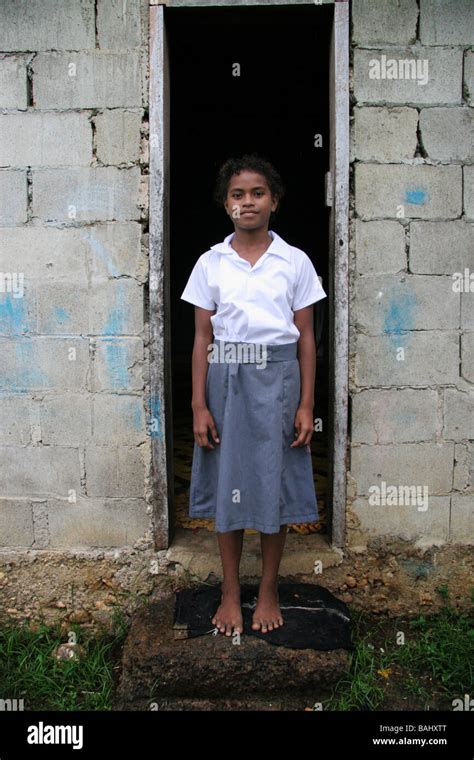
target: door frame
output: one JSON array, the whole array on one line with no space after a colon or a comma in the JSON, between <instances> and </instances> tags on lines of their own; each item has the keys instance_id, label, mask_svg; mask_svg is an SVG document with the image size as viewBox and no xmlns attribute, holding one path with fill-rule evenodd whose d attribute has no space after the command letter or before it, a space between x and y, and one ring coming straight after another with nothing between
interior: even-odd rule
<instances>
[{"instance_id":1,"label":"door frame","mask_svg":"<svg viewBox=\"0 0 474 760\"><path fill-rule=\"evenodd\" d=\"M149 430L151 443L154 540L156 550L167 549L173 539L174 527L173 421L171 375L169 230L169 117L169 66L164 7L196 7L306 5L335 4L331 39L330 68L330 161L327 183L327 204L331 206L329 238L330 253L329 264L329 371L333 381L330 385L328 442L329 446L329 482L328 501L332 504L330 532L333 547L343 548L345 543L348 448L349 269L348 264L349 238L349 0L326 0L310 3L305 0L150 0L149 17L150 42L149 95L149 318L150 333L149 354Z\"/></svg>"}]
</instances>

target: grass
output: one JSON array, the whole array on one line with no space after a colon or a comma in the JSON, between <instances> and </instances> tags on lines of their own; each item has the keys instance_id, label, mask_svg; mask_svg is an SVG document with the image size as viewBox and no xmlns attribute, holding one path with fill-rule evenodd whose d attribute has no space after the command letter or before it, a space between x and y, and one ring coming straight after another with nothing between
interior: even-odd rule
<instances>
[{"instance_id":1,"label":"grass","mask_svg":"<svg viewBox=\"0 0 474 760\"><path fill-rule=\"evenodd\" d=\"M446 602L439 613L429 616L422 614L413 619L376 619L363 613L353 615L355 648L350 656L350 673L339 681L331 697L323 703L324 710L453 710L452 701L474 692L474 611L461 613L449 606L449 593L444 586L436 589Z\"/></svg>"},{"instance_id":2,"label":"grass","mask_svg":"<svg viewBox=\"0 0 474 760\"><path fill-rule=\"evenodd\" d=\"M0 629L0 679L2 699L24 699L24 710L81 711L110 711L112 707L112 697L116 664L119 660L121 647L126 635L126 625L121 613L116 611L114 622L114 634L105 633L89 638L78 624L70 624L70 631L75 633L76 640L85 650L84 658L76 660L58 661L52 656L57 647L67 641L59 626L49 627L42 624L33 630L27 622L18 627L8 626Z\"/></svg>"}]
</instances>

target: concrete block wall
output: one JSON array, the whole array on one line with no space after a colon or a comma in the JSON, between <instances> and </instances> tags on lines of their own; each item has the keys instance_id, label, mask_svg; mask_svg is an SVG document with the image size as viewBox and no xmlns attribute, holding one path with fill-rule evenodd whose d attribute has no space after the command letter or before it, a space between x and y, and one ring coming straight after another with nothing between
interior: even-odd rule
<instances>
[{"instance_id":1,"label":"concrete block wall","mask_svg":"<svg viewBox=\"0 0 474 760\"><path fill-rule=\"evenodd\" d=\"M147 332L145 290L147 279L147 214L148 169L146 156L147 110L148 3L141 0L21 0L1 3L0 56L0 344L2 359L0 382L0 546L40 549L150 545L151 512L147 497L151 450L147 434Z\"/></svg>"},{"instance_id":2,"label":"concrete block wall","mask_svg":"<svg viewBox=\"0 0 474 760\"><path fill-rule=\"evenodd\" d=\"M396 536L422 544L474 542L474 78L474 4L469 0L353 0L351 28L352 81L351 86L351 263L350 352L351 437L348 482L349 543L362 546L369 536Z\"/></svg>"}]
</instances>

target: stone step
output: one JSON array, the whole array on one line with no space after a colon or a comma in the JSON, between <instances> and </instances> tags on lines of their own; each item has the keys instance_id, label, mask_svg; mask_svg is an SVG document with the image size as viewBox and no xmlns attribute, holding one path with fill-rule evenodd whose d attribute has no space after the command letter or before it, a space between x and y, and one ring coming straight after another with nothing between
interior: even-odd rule
<instances>
[{"instance_id":1,"label":"stone step","mask_svg":"<svg viewBox=\"0 0 474 760\"><path fill-rule=\"evenodd\" d=\"M211 576L222 578L222 563L216 533L203 528L191 529L177 528L170 547L166 551L166 560L180 565L192 576L204 582ZM342 551L330 545L327 535L317 534L302 535L294 533L287 533L285 547L280 565L279 574L284 577L300 575L314 578L316 563L326 569L342 564L343 558ZM260 577L262 566L260 534L244 535L244 545L240 565L240 577Z\"/></svg>"},{"instance_id":2,"label":"stone step","mask_svg":"<svg viewBox=\"0 0 474 760\"><path fill-rule=\"evenodd\" d=\"M152 701L159 706L179 702L190 705L193 701L199 706L190 709L216 709L209 706L227 700L241 705L240 709L273 709L261 705L285 702L289 705L288 709L302 709L326 698L337 681L348 672L349 652L345 649L322 651L311 649L295 649L270 643L266 638L272 634L229 636L219 633L213 635L211 626L208 634L185 638L186 633L174 627L176 600L174 594L166 598L150 604L135 614L123 650L121 675L117 695L117 709L133 709L133 704L145 710ZM253 703L261 704L259 708L251 707Z\"/></svg>"}]
</instances>

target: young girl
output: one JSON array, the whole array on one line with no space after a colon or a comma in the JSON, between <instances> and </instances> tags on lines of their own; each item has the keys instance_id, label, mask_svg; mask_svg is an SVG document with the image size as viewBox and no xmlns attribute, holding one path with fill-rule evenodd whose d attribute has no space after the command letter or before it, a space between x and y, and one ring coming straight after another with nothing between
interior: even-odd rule
<instances>
[{"instance_id":1,"label":"young girl","mask_svg":"<svg viewBox=\"0 0 474 760\"><path fill-rule=\"evenodd\" d=\"M277 576L289 524L306 523L319 519L311 461L316 353L313 324L313 304L327 295L307 254L286 242L268 227L285 191L279 175L270 163L255 154L225 161L218 174L215 195L233 222L234 232L199 257L180 298L195 305L195 334L192 361L192 397L194 445L189 508L189 517L214 518L223 568L221 603L211 621L223 634L243 633L239 574L244 528L261 531L262 575L252 628L266 632L284 624L279 606Z\"/></svg>"}]
</instances>

